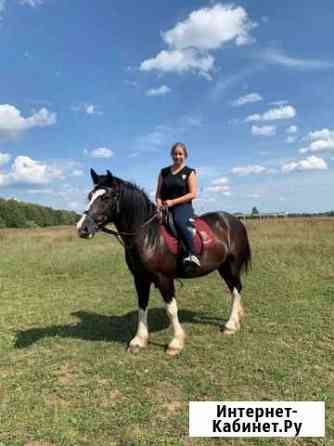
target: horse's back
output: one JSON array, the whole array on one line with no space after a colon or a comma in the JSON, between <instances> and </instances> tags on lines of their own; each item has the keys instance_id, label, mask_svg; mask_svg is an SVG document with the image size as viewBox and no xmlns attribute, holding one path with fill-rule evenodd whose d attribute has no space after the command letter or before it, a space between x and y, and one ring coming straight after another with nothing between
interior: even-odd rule
<instances>
[{"instance_id":1,"label":"horse's back","mask_svg":"<svg viewBox=\"0 0 334 446\"><path fill-rule=\"evenodd\" d=\"M217 211L213 212L210 212L195 216L203 220L213 229L215 225L222 225L227 228L235 232L240 232L245 233L246 229L243 223L235 216L227 212L223 211Z\"/></svg>"},{"instance_id":2,"label":"horse's back","mask_svg":"<svg viewBox=\"0 0 334 446\"><path fill-rule=\"evenodd\" d=\"M203 214L198 217L207 223L218 239L223 238L227 243L230 252L230 256L238 258L245 267L246 271L251 260L251 250L248 237L247 230L243 222L237 217L225 211L217 211Z\"/></svg>"}]
</instances>

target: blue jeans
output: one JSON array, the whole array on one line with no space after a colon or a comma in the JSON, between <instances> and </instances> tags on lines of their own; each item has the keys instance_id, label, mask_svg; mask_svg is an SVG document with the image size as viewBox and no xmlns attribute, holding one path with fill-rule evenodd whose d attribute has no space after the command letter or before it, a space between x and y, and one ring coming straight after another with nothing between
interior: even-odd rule
<instances>
[{"instance_id":1,"label":"blue jeans","mask_svg":"<svg viewBox=\"0 0 334 446\"><path fill-rule=\"evenodd\" d=\"M195 254L193 242L194 234L194 227L189 219L194 218L194 213L193 208L191 203L184 203L182 204L173 206L171 209L174 219L175 226L178 233L185 246L186 250L188 251L187 254Z\"/></svg>"}]
</instances>

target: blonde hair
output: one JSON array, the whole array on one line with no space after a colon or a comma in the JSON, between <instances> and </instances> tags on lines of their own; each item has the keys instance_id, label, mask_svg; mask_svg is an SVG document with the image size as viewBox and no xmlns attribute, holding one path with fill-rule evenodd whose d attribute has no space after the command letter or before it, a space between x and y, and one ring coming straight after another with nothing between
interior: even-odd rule
<instances>
[{"instance_id":1,"label":"blonde hair","mask_svg":"<svg viewBox=\"0 0 334 446\"><path fill-rule=\"evenodd\" d=\"M179 143L175 143L171 148L170 155L173 156L176 149L178 147L182 148L182 149L184 153L185 158L189 157L188 156L188 151L186 145L183 143L177 142Z\"/></svg>"}]
</instances>

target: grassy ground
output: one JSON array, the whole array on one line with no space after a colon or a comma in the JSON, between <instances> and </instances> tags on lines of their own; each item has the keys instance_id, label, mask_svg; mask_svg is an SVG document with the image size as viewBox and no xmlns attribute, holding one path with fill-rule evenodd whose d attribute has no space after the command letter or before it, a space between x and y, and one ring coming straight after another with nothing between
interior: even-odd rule
<instances>
[{"instance_id":1,"label":"grassy ground","mask_svg":"<svg viewBox=\"0 0 334 446\"><path fill-rule=\"evenodd\" d=\"M246 445L334 445L334 356L333 352L334 276L334 220L309 220L252 221L247 224L253 251L253 267L244 282L243 300L247 313L240 332L232 337L222 337L219 328L229 309L229 297L220 278L215 274L177 286L180 318L188 335L185 351L177 358L168 358L163 350L171 335L160 297L153 289L149 317L151 340L148 349L136 357L126 353L126 344L136 330L136 299L131 277L125 266L122 249L116 242L104 235L99 235L92 241L80 240L73 229L0 231L0 446L103 445L117 446L158 445L178 446L223 445L241 446ZM326 400L326 439L188 439L188 400L220 400Z\"/></svg>"}]
</instances>

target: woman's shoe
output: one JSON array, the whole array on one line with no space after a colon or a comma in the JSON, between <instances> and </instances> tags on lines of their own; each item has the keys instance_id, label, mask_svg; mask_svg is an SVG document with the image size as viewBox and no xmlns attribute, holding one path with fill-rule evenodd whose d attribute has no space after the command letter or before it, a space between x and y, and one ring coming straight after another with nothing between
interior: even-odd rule
<instances>
[{"instance_id":1,"label":"woman's shoe","mask_svg":"<svg viewBox=\"0 0 334 446\"><path fill-rule=\"evenodd\" d=\"M184 264L187 265L193 265L199 267L201 266L200 261L197 256L196 256L192 254L183 259Z\"/></svg>"}]
</instances>

